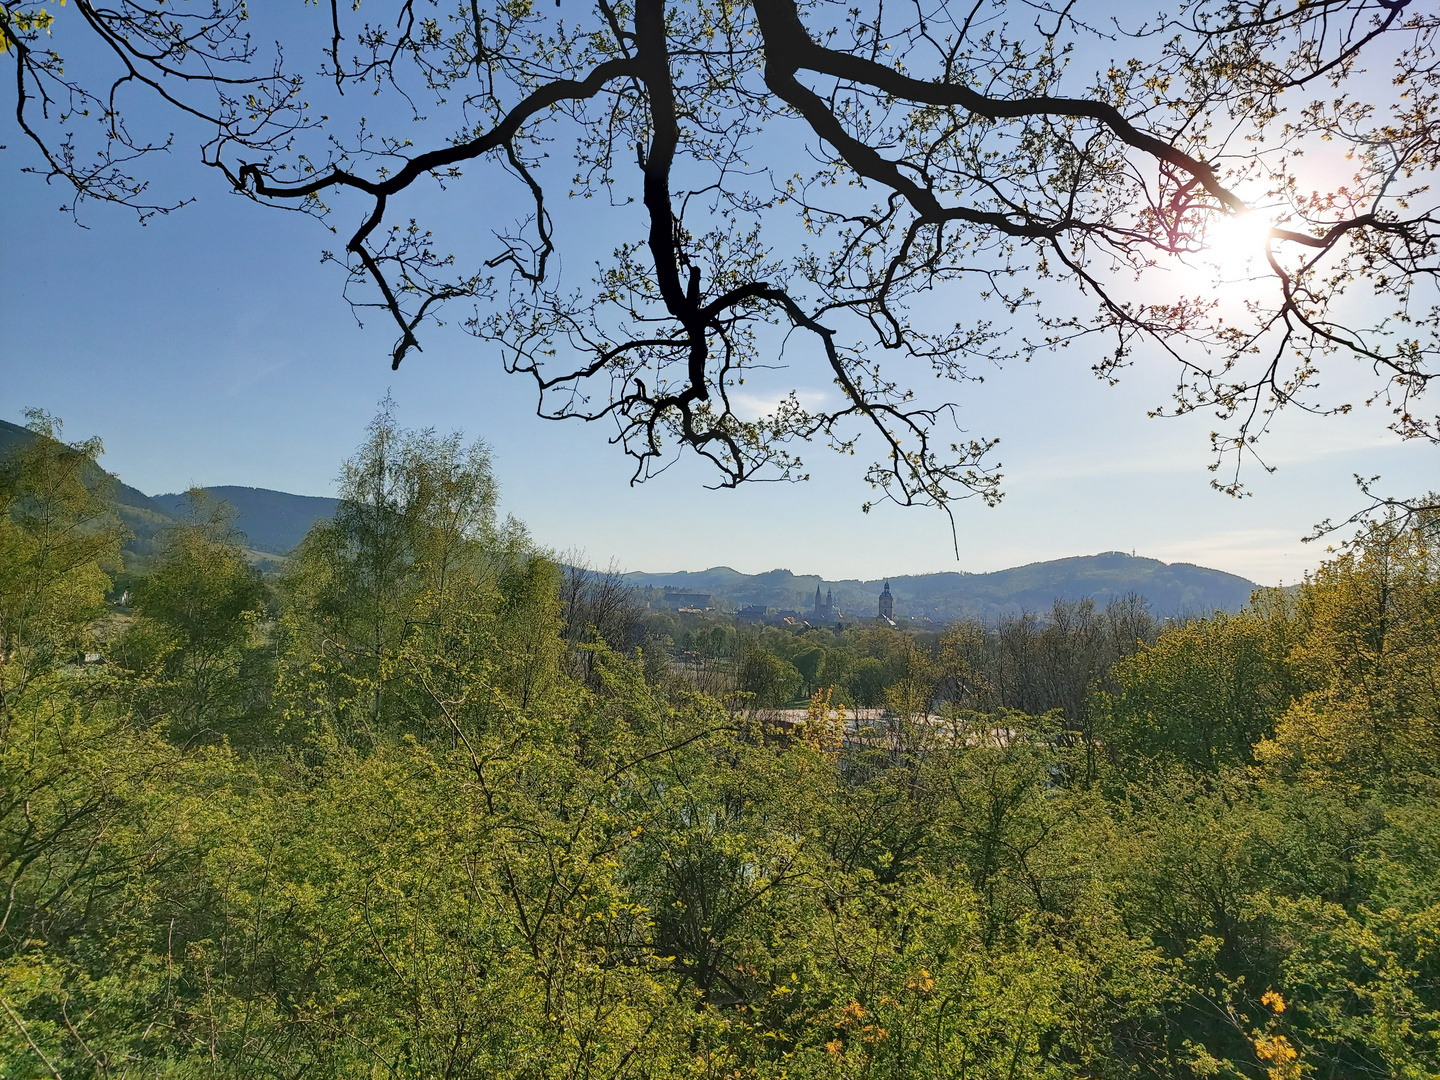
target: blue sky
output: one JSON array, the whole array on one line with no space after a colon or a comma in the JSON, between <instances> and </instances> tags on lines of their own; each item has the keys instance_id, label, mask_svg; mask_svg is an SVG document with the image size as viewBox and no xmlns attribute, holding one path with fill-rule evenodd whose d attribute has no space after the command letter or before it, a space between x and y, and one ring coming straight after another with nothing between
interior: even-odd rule
<instances>
[{"instance_id":1,"label":"blue sky","mask_svg":"<svg viewBox=\"0 0 1440 1080\"><path fill-rule=\"evenodd\" d=\"M192 484L246 484L309 494L332 494L338 469L387 391L406 426L460 429L491 444L505 508L526 522L540 543L628 569L665 571L725 564L750 573L781 567L837 579L956 569L979 571L1069 555L1119 550L1219 567L1265 583L1296 581L1324 552L1299 540L1315 521L1359 505L1352 474L1385 474L1384 490L1408 495L1434 486L1434 450L1396 445L1373 409L1336 419L1284 416L1265 451L1278 471L1249 470L1253 498L1233 500L1209 490L1206 416L1150 421L1145 410L1166 400L1173 369L1141 360L1115 388L1096 380L1079 350L988 373L984 384L962 390L964 426L999 438L1008 496L995 510L973 502L958 506L959 562L943 514L881 505L866 516L862 464L815 449L806 456L813 480L732 491L705 491L706 473L684 462L642 487L630 487L628 460L607 443L608 429L537 420L527 386L501 372L497 357L452 326L427 333L424 350L392 373L387 359L393 333L378 321L362 330L340 297L341 273L318 258L336 240L312 219L259 207L227 193L183 146L159 169L159 187L196 194L196 204L140 227L127 212L91 206L79 227L57 208L64 195L19 170L34 159L11 127L0 125L4 254L0 258L0 417L16 422L31 404L60 415L70 436L102 435L107 467L146 492L176 491ZM803 394L825 393L800 371L777 374L763 393L793 387ZM1336 393L1358 392L1364 372L1344 366L1326 377ZM463 222L475 202L456 199L444 211Z\"/></svg>"}]
</instances>

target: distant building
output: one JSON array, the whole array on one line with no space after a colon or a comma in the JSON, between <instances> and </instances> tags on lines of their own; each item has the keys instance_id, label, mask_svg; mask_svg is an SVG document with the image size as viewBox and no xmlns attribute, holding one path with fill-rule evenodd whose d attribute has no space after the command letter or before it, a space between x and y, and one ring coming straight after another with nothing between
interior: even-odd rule
<instances>
[{"instance_id":1,"label":"distant building","mask_svg":"<svg viewBox=\"0 0 1440 1080\"><path fill-rule=\"evenodd\" d=\"M878 619L894 624L894 598L887 580L878 601Z\"/></svg>"},{"instance_id":2,"label":"distant building","mask_svg":"<svg viewBox=\"0 0 1440 1080\"><path fill-rule=\"evenodd\" d=\"M714 606L712 594L675 590L666 588L661 597L653 601L653 606L670 610L690 609L707 610Z\"/></svg>"},{"instance_id":3,"label":"distant building","mask_svg":"<svg viewBox=\"0 0 1440 1080\"><path fill-rule=\"evenodd\" d=\"M812 616L812 621L818 624L825 624L834 622L839 618L839 614L835 607L832 593L828 588L822 600L820 588L817 584Z\"/></svg>"},{"instance_id":4,"label":"distant building","mask_svg":"<svg viewBox=\"0 0 1440 1080\"><path fill-rule=\"evenodd\" d=\"M808 617L806 613L793 609L778 609L772 606L749 605L734 613L733 618L737 624L778 626L795 626L804 625Z\"/></svg>"}]
</instances>

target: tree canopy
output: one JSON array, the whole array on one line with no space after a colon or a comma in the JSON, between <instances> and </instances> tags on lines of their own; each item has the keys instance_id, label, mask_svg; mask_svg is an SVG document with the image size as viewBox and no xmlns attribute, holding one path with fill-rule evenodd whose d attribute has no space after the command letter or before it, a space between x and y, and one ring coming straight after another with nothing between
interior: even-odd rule
<instances>
[{"instance_id":1,"label":"tree canopy","mask_svg":"<svg viewBox=\"0 0 1440 1080\"><path fill-rule=\"evenodd\" d=\"M1437 93L1436 12L1411 0L1199 0L1143 12L1008 0L848 6L828 0L598 0L591 6L401 0L376 9L338 3L252 29L247 6L75 1L67 10L36 1L0 7L0 43L12 67L16 120L42 158L38 172L73 185L74 201L111 200L151 213L171 208L147 195L142 158L172 142L147 135L156 117L190 125L204 161L243 197L315 215L340 234L350 303L380 309L395 326L397 367L447 306L509 371L533 380L541 416L610 421L641 479L685 448L710 460L721 484L805 476L801 447L813 442L874 459L867 476L883 496L908 504L1000 495L989 436L957 428L960 387L998 361L1077 344L1106 379L1138 357L1166 357L1177 366L1174 400L1156 412L1215 411L1216 486L1241 491L1240 466L1279 409L1346 410L1354 403L1322 392L1322 375L1358 360L1400 438L1435 441L1440 432L1417 402L1435 372ZM758 413L739 388L749 372L784 362L838 388L825 402L791 396Z\"/></svg>"}]
</instances>

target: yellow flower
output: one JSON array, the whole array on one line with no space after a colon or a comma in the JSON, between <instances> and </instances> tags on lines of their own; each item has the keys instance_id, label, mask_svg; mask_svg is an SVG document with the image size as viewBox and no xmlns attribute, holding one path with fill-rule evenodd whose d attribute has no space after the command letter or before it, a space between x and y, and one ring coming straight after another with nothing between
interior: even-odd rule
<instances>
[{"instance_id":1,"label":"yellow flower","mask_svg":"<svg viewBox=\"0 0 1440 1080\"><path fill-rule=\"evenodd\" d=\"M918 975L907 983L907 989L916 990L922 993L927 993L932 990L935 984L935 980L931 974L927 969L921 969Z\"/></svg>"},{"instance_id":2,"label":"yellow flower","mask_svg":"<svg viewBox=\"0 0 1440 1080\"><path fill-rule=\"evenodd\" d=\"M1260 1036L1255 1041L1256 1056L1263 1060L1274 1060L1278 1062L1292 1061L1298 1054L1288 1042L1287 1038L1281 1035L1273 1036Z\"/></svg>"},{"instance_id":3,"label":"yellow flower","mask_svg":"<svg viewBox=\"0 0 1440 1080\"><path fill-rule=\"evenodd\" d=\"M1263 1061L1274 1062L1268 1070L1270 1080L1300 1080L1301 1068L1297 1060L1298 1052L1283 1035L1257 1035L1254 1039L1255 1055Z\"/></svg>"}]
</instances>

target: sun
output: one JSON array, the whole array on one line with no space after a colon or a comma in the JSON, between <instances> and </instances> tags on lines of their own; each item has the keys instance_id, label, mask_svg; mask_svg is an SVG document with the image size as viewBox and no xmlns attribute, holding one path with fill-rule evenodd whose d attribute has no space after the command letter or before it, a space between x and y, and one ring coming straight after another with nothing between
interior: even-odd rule
<instances>
[{"instance_id":1,"label":"sun","mask_svg":"<svg viewBox=\"0 0 1440 1080\"><path fill-rule=\"evenodd\" d=\"M1224 267L1247 263L1264 255L1270 236L1272 225L1265 217L1252 211L1212 216L1207 226L1204 247L1210 258L1217 266Z\"/></svg>"}]
</instances>

